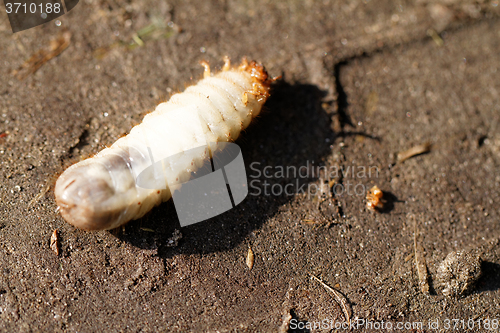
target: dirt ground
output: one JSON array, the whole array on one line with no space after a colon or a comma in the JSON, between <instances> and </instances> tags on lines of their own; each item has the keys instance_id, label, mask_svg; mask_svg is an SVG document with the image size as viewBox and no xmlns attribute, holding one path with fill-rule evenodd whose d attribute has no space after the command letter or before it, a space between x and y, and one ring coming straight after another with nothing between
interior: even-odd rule
<instances>
[{"instance_id":1,"label":"dirt ground","mask_svg":"<svg viewBox=\"0 0 500 333\"><path fill-rule=\"evenodd\" d=\"M330 332L348 316L358 332L390 331L388 323L397 331L430 332L461 331L474 332L499 331L500 303L500 6L497 0L264 1L198 0L82 0L70 13L51 23L13 34L3 8L0 16L0 330L4 332L278 332ZM172 202L164 203L142 218L114 231L85 232L68 225L56 211L53 190L56 177L70 164L98 152L124 134L161 101L202 77L201 60L209 60L213 68L220 68L224 54L236 60L244 56L261 61L272 76L284 75L275 85L264 112L237 143L241 146L251 187L249 196L236 208L204 222L181 229ZM461 250L480 255L482 274L468 293L444 297L438 277L440 264L450 252ZM28 67L16 72L37 50L51 48L51 40L70 35L69 47L31 74ZM376 185L385 192L386 202L381 212L371 212L366 205L366 191ZM320 166L329 171L352 170L332 176L322 199L312 194L323 178L311 172ZM429 142L430 152L398 162L398 153ZM58 256L49 248L53 230L59 231L60 252ZM306 170L305 175L279 174L280 167ZM251 271L245 262L250 247L256 257ZM291 183L293 194L271 193ZM312 275L341 294L338 298ZM329 325L315 328L313 323L327 320Z\"/></svg>"}]
</instances>

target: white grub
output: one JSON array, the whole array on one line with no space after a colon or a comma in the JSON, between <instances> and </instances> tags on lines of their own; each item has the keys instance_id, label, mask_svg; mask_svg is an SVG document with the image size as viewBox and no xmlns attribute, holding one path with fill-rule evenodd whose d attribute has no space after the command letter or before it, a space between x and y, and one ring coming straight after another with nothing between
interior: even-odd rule
<instances>
[{"instance_id":1,"label":"white grub","mask_svg":"<svg viewBox=\"0 0 500 333\"><path fill-rule=\"evenodd\" d=\"M255 260L254 254L251 248L249 247L246 258L246 264L250 270L253 268L254 262L254 258Z\"/></svg>"},{"instance_id":2,"label":"white grub","mask_svg":"<svg viewBox=\"0 0 500 333\"><path fill-rule=\"evenodd\" d=\"M205 71L204 78L181 93L173 95L168 102L159 104L153 112L145 116L142 123L134 127L128 135L121 138L110 147L103 150L93 157L71 166L57 180L55 191L56 202L64 219L76 227L87 230L107 230L117 228L131 220L141 218L155 206L170 199L173 192L190 179L193 172L197 171L211 156L224 148L224 143L236 140L240 134L260 112L269 94L270 85L275 79L269 79L263 66L253 61L249 62L244 59L238 67L231 67L227 58L222 71L212 76L208 64L204 61ZM146 189L136 184L137 170L144 170L153 164L150 157L152 151L163 157L154 161L160 161L163 174L174 180L174 185L163 184L161 189ZM162 163L163 158L173 157L169 162Z\"/></svg>"}]
</instances>

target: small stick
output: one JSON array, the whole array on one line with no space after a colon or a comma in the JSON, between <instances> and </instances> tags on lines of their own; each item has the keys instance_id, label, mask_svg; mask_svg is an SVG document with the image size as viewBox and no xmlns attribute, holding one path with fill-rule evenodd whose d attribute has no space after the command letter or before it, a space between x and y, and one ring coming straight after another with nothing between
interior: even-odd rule
<instances>
[{"instance_id":1,"label":"small stick","mask_svg":"<svg viewBox=\"0 0 500 333\"><path fill-rule=\"evenodd\" d=\"M316 224L317 222L317 221L310 219L305 219L301 221L302 223L307 224Z\"/></svg>"},{"instance_id":2,"label":"small stick","mask_svg":"<svg viewBox=\"0 0 500 333\"><path fill-rule=\"evenodd\" d=\"M326 284L321 280L313 274L309 273L309 275L323 285L323 287L329 291L334 295L335 299L339 304L341 307L345 317L350 327L350 316L349 314L350 312L348 308L346 299L344 295Z\"/></svg>"},{"instance_id":3,"label":"small stick","mask_svg":"<svg viewBox=\"0 0 500 333\"><path fill-rule=\"evenodd\" d=\"M426 143L415 146L405 151L397 153L397 161L399 162L403 162L408 159L415 156L429 152L431 149L431 143L427 142Z\"/></svg>"}]
</instances>

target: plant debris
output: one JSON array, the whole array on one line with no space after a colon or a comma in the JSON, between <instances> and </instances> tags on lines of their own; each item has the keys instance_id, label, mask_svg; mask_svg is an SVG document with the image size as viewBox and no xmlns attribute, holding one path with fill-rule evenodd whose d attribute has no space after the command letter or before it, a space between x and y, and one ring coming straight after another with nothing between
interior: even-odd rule
<instances>
[{"instance_id":1,"label":"plant debris","mask_svg":"<svg viewBox=\"0 0 500 333\"><path fill-rule=\"evenodd\" d=\"M427 142L413 147L405 151L397 153L397 162L403 162L408 159L415 156L426 153L430 152L432 145L431 143Z\"/></svg>"},{"instance_id":2,"label":"plant debris","mask_svg":"<svg viewBox=\"0 0 500 333\"><path fill-rule=\"evenodd\" d=\"M59 256L60 250L59 238L57 229L55 229L51 236L50 241L50 249L57 255L55 256Z\"/></svg>"},{"instance_id":3,"label":"plant debris","mask_svg":"<svg viewBox=\"0 0 500 333\"><path fill-rule=\"evenodd\" d=\"M309 273L313 279L317 280L322 286L333 294L335 299L339 304L341 307L344 314L345 318L349 325L350 327L350 311L348 307L347 299L346 298L343 294L327 285L321 280L313 274Z\"/></svg>"},{"instance_id":4,"label":"plant debris","mask_svg":"<svg viewBox=\"0 0 500 333\"><path fill-rule=\"evenodd\" d=\"M41 49L35 53L16 70L11 73L18 78L17 79L22 81L42 67L45 63L61 54L70 44L71 37L71 33L69 31L65 31L56 38L51 40L48 47Z\"/></svg>"},{"instance_id":5,"label":"plant debris","mask_svg":"<svg viewBox=\"0 0 500 333\"><path fill-rule=\"evenodd\" d=\"M246 264L250 270L253 268L254 262L254 254L251 248L249 247L246 258Z\"/></svg>"},{"instance_id":6,"label":"plant debris","mask_svg":"<svg viewBox=\"0 0 500 333\"><path fill-rule=\"evenodd\" d=\"M129 50L133 50L135 48L144 46L146 42L154 40L167 39L176 34L181 32L183 29L172 21L166 22L161 18L157 17L153 17L150 24L133 33L129 40L122 40L115 42L109 46L96 49L93 53L94 57L98 59L102 59L113 49L117 47L124 46Z\"/></svg>"}]
</instances>

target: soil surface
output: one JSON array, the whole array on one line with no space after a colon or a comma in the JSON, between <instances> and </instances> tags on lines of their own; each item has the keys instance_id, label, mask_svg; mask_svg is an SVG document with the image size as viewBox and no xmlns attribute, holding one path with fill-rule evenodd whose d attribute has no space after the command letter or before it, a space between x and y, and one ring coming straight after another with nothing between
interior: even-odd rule
<instances>
[{"instance_id":1,"label":"soil surface","mask_svg":"<svg viewBox=\"0 0 500 333\"><path fill-rule=\"evenodd\" d=\"M497 0L334 1L130 0L82 0L71 12L50 23L13 34L4 9L0 15L0 330L4 332L288 332L331 332L348 318L359 332L394 331L433 332L460 331L474 332L499 331L500 304L500 6ZM53 191L56 178L66 167L109 146L169 96L202 77L201 59L209 61L214 70L220 69L225 54L236 62L244 56L261 62L272 76L279 76L263 113L237 142L243 152L250 188L249 196L236 208L202 223L181 228L172 202L164 203L143 218L114 231L85 232L68 225L57 212ZM465 251L481 257L480 278L466 280L469 291L446 297L434 280L443 261L452 251ZM69 46L32 73L22 65L41 49L54 49L62 35L69 39ZM375 213L367 208L366 192L376 184L384 193L384 207ZM397 155L415 146L430 144L430 151L401 161ZM56 228L58 232L59 256L50 247L50 238ZM245 265L249 247L255 256L252 270ZM449 267L466 267L460 261Z\"/></svg>"}]
</instances>

